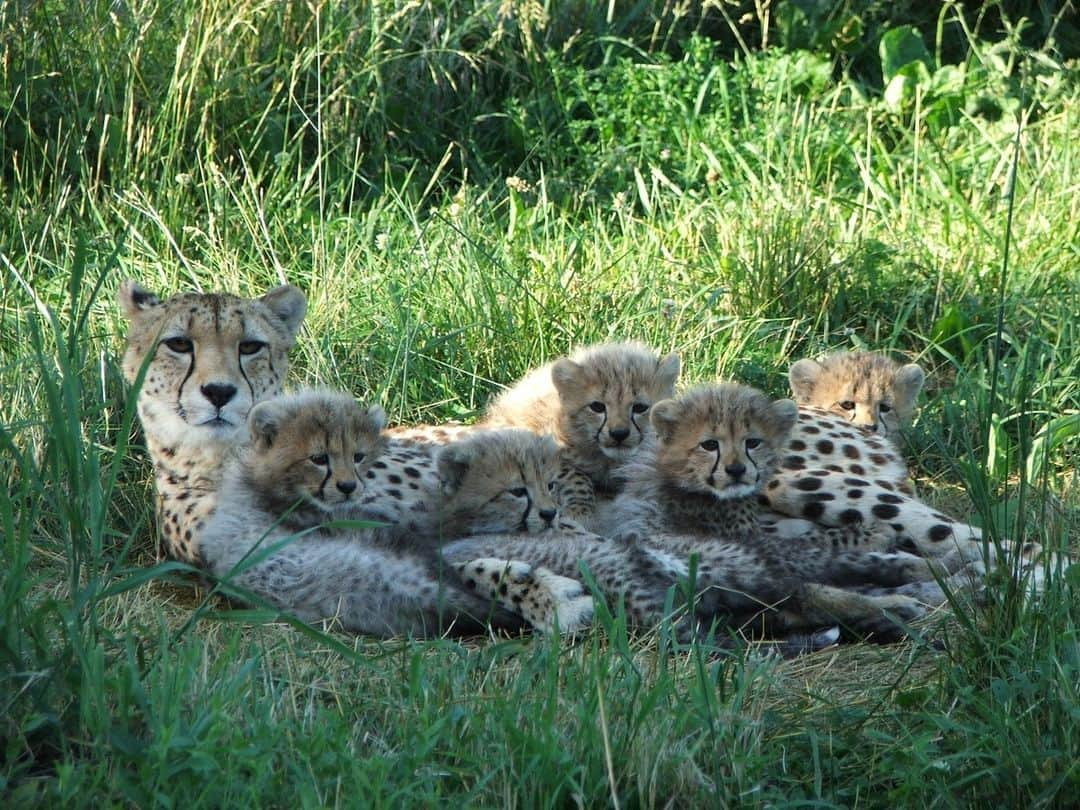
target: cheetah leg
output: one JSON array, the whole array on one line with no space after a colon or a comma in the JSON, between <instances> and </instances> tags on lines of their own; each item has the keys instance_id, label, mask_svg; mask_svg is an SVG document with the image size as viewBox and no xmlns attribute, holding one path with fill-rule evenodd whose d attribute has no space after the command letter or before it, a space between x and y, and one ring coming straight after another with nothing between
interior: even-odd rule
<instances>
[{"instance_id":1,"label":"cheetah leg","mask_svg":"<svg viewBox=\"0 0 1080 810\"><path fill-rule=\"evenodd\" d=\"M532 566L522 561L491 558L480 558L453 565L467 587L495 601L503 607L520 615L538 631L548 633L558 630L563 634L572 635L588 627L592 619L594 607L592 598L576 580L558 575L546 568Z\"/></svg>"},{"instance_id":2,"label":"cheetah leg","mask_svg":"<svg viewBox=\"0 0 1080 810\"><path fill-rule=\"evenodd\" d=\"M910 596L899 594L877 595L860 593L830 586L810 583L803 585L795 595L782 609L782 616L788 629L803 627L819 627L837 623L862 636L883 642L896 641L906 634L902 625L925 615L929 610L928 606Z\"/></svg>"},{"instance_id":3,"label":"cheetah leg","mask_svg":"<svg viewBox=\"0 0 1080 810\"><path fill-rule=\"evenodd\" d=\"M556 483L556 498L559 504L561 514L566 518L579 522L583 521L594 513L596 509L595 489L590 478L575 467L565 464L560 471Z\"/></svg>"}]
</instances>

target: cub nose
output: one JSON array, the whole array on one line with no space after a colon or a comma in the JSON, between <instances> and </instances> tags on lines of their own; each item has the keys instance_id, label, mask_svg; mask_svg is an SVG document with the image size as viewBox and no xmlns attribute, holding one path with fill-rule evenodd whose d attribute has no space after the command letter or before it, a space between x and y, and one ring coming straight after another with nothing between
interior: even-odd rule
<instances>
[{"instance_id":1,"label":"cub nose","mask_svg":"<svg viewBox=\"0 0 1080 810\"><path fill-rule=\"evenodd\" d=\"M538 513L540 518L548 525L552 524L557 515L557 510L553 508L547 508L545 509L541 509Z\"/></svg>"},{"instance_id":2,"label":"cub nose","mask_svg":"<svg viewBox=\"0 0 1080 810\"><path fill-rule=\"evenodd\" d=\"M746 470L746 466L742 463L735 463L724 466L725 472L733 479L737 480L742 477Z\"/></svg>"},{"instance_id":3,"label":"cub nose","mask_svg":"<svg viewBox=\"0 0 1080 810\"><path fill-rule=\"evenodd\" d=\"M630 434L630 430L627 428L612 428L609 432L610 437L617 443L623 442Z\"/></svg>"},{"instance_id":4,"label":"cub nose","mask_svg":"<svg viewBox=\"0 0 1080 810\"><path fill-rule=\"evenodd\" d=\"M225 406L235 395L237 391L237 387L231 384L210 383L205 385L200 386L200 391L215 407L219 409Z\"/></svg>"},{"instance_id":5,"label":"cub nose","mask_svg":"<svg viewBox=\"0 0 1080 810\"><path fill-rule=\"evenodd\" d=\"M357 488L357 482L354 480L345 480L336 482L336 487L343 495L348 495L354 492Z\"/></svg>"}]
</instances>

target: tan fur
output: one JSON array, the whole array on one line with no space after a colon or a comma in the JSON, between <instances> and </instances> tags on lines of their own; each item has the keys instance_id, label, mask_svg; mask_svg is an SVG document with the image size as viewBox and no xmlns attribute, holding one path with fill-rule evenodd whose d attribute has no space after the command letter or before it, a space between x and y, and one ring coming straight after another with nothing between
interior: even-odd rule
<instances>
[{"instance_id":1,"label":"tan fur","mask_svg":"<svg viewBox=\"0 0 1080 810\"><path fill-rule=\"evenodd\" d=\"M242 437L248 412L255 403L279 393L288 368L288 353L306 311L305 297L295 286L281 286L254 300L223 294L184 293L163 301L133 281L124 281L118 295L120 307L129 324L122 370L132 384L146 368L138 398L139 416L155 466L158 524L166 551L179 560L195 563L199 560L199 533L215 507L218 482L223 455Z\"/></svg>"},{"instance_id":2,"label":"tan fur","mask_svg":"<svg viewBox=\"0 0 1080 810\"><path fill-rule=\"evenodd\" d=\"M628 459L651 431L648 415L653 403L673 395L681 364L676 354L661 356L639 342L601 344L584 348L534 371L490 404L485 422L493 426L513 426L554 435L565 453L557 492L565 515L576 518L586 517L593 508L594 494L611 495L617 487L616 470Z\"/></svg>"},{"instance_id":3,"label":"tan fur","mask_svg":"<svg viewBox=\"0 0 1080 810\"><path fill-rule=\"evenodd\" d=\"M695 571L700 591L693 606L693 627L726 618L737 627L767 618L772 631L784 633L839 620L858 633L891 639L899 631L888 613L906 620L922 614L927 608L911 595L888 592L888 588L928 580L949 568L908 554L835 549L852 530L830 530L803 523L804 543L779 542L768 527L759 525L756 497L795 417L793 402L771 402L759 392L737 385L703 387L653 407L654 434L625 468L626 488L615 500L608 542L565 526L539 543L503 538L470 538L447 545L442 552L452 563L467 558L504 556L570 576L585 563L608 599L625 601L630 618L640 625L652 625L662 617L667 589ZM865 586L879 589L872 595L845 590L842 586ZM760 443L747 449L746 439L760 439Z\"/></svg>"},{"instance_id":4,"label":"tan fur","mask_svg":"<svg viewBox=\"0 0 1080 810\"><path fill-rule=\"evenodd\" d=\"M386 419L381 408L361 406L350 395L324 390L308 389L257 404L249 415L250 442L241 451L240 469L260 506L273 514L289 514L287 525L303 528L326 521L332 514L356 505L365 492L365 474L382 454L385 444L381 431Z\"/></svg>"},{"instance_id":5,"label":"tan fur","mask_svg":"<svg viewBox=\"0 0 1080 810\"><path fill-rule=\"evenodd\" d=\"M911 363L902 365L879 353L859 351L832 354L819 361L804 359L793 364L789 372L789 379L794 397L799 405L827 411L852 424L867 428L880 435L893 437L913 416L918 395L924 384L925 374L919 366Z\"/></svg>"}]
</instances>

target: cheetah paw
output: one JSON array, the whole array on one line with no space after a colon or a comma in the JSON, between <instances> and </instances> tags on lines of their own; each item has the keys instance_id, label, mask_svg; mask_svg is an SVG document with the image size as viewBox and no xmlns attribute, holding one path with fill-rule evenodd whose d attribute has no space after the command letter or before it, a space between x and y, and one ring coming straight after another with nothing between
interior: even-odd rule
<instances>
[{"instance_id":1,"label":"cheetah paw","mask_svg":"<svg viewBox=\"0 0 1080 810\"><path fill-rule=\"evenodd\" d=\"M585 592L580 582L574 579L561 576L543 567L534 570L534 577L537 584L542 587L551 600L550 609L550 618L538 615L533 623L537 630L544 632L554 632L556 622L560 632L565 635L573 635L587 628L591 623L594 612L594 604L592 596Z\"/></svg>"}]
</instances>

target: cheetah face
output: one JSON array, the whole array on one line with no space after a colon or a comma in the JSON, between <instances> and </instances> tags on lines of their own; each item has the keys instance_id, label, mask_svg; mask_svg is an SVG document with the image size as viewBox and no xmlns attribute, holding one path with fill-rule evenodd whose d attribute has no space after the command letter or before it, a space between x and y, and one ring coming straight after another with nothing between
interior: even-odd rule
<instances>
[{"instance_id":1,"label":"cheetah face","mask_svg":"<svg viewBox=\"0 0 1080 810\"><path fill-rule=\"evenodd\" d=\"M252 405L280 392L288 364L287 355L306 310L306 299L296 287L280 286L258 299L245 299L223 294L183 293L162 302L155 295L132 281L122 283L118 299L129 324L123 368L128 381L134 383L145 362L146 370L138 400L140 418L149 435L166 444L211 440L232 441L240 436Z\"/></svg>"},{"instance_id":2,"label":"cheetah face","mask_svg":"<svg viewBox=\"0 0 1080 810\"><path fill-rule=\"evenodd\" d=\"M784 444L797 418L797 405L791 400L772 401L755 389L733 383L694 388L679 397L658 403L653 407L652 421L657 433L654 462L656 470L668 484L683 491L707 494L719 499L741 498L757 493L772 474L778 451Z\"/></svg>"},{"instance_id":3,"label":"cheetah face","mask_svg":"<svg viewBox=\"0 0 1080 810\"><path fill-rule=\"evenodd\" d=\"M867 352L849 352L831 355L818 362L807 358L792 365L789 375L792 390L799 404L828 411L851 423L883 436L894 436L913 416L917 398L925 379L923 370L916 364L901 365L883 355Z\"/></svg>"},{"instance_id":4,"label":"cheetah face","mask_svg":"<svg viewBox=\"0 0 1080 810\"><path fill-rule=\"evenodd\" d=\"M559 395L562 411L561 431L566 444L587 456L601 456L611 461L622 462L635 451L651 431L649 413L653 403L673 395L679 371L679 357L673 354L660 358L639 344L609 344L584 351L577 359L561 359L552 365L552 381Z\"/></svg>"},{"instance_id":5,"label":"cheetah face","mask_svg":"<svg viewBox=\"0 0 1080 810\"><path fill-rule=\"evenodd\" d=\"M559 514L554 492L559 469L559 449L553 438L518 429L475 431L467 438L445 446L438 453L436 463L445 498L441 518L445 531L456 535L507 532L539 533L557 526Z\"/></svg>"},{"instance_id":6,"label":"cheetah face","mask_svg":"<svg viewBox=\"0 0 1080 810\"><path fill-rule=\"evenodd\" d=\"M384 439L381 434L386 418L378 405L366 409L346 394L317 390L309 390L259 403L252 410L248 419L251 441L244 460L248 476L257 490L280 502L284 508L299 500L326 512L355 503L364 489L365 474L384 449Z\"/></svg>"}]
</instances>

